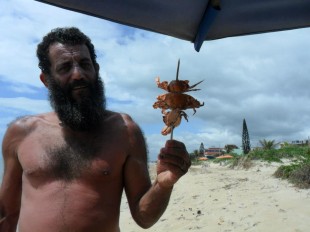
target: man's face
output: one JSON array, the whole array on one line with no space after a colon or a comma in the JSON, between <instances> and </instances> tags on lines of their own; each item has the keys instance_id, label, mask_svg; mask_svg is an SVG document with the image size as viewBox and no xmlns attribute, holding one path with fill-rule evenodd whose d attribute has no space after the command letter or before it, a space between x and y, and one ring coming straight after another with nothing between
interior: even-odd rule
<instances>
[{"instance_id":1,"label":"man's face","mask_svg":"<svg viewBox=\"0 0 310 232\"><path fill-rule=\"evenodd\" d=\"M89 51L86 45L77 45L73 46L56 43L51 45L49 50L49 54L51 65L51 72L56 82L58 82L61 87L67 90L70 95L78 101L81 96L89 94L89 84L93 82L97 77L97 72L92 61L90 57Z\"/></svg>"},{"instance_id":2,"label":"man's face","mask_svg":"<svg viewBox=\"0 0 310 232\"><path fill-rule=\"evenodd\" d=\"M51 74L48 78L49 97L52 106L62 122L67 126L74 130L90 130L99 126L102 119L105 108L105 102L103 84L98 74L98 68L95 68L86 45L77 45L73 46L57 43L50 46L49 54L51 65Z\"/></svg>"}]
</instances>

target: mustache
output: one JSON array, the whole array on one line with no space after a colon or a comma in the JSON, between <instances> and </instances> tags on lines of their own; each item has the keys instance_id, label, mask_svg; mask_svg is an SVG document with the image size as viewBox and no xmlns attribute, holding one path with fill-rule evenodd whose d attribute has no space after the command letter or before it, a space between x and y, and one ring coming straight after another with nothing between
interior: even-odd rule
<instances>
[{"instance_id":1,"label":"mustache","mask_svg":"<svg viewBox=\"0 0 310 232\"><path fill-rule=\"evenodd\" d=\"M71 92L74 88L81 87L89 87L90 85L91 84L87 81L83 80L77 80L73 82L67 85L69 86L66 87L66 91L69 92Z\"/></svg>"}]
</instances>

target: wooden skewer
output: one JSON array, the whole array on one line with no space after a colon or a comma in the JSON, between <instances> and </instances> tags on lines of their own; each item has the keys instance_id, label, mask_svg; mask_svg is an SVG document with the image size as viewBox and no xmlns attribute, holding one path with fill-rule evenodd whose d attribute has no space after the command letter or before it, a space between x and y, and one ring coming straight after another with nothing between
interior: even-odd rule
<instances>
[{"instance_id":1,"label":"wooden skewer","mask_svg":"<svg viewBox=\"0 0 310 232\"><path fill-rule=\"evenodd\" d=\"M179 80L179 76L180 64L180 58L178 61L177 73L175 79L176 80L178 81ZM170 139L171 140L173 140L173 133L174 125L171 130Z\"/></svg>"},{"instance_id":2,"label":"wooden skewer","mask_svg":"<svg viewBox=\"0 0 310 232\"><path fill-rule=\"evenodd\" d=\"M179 76L180 64L180 58L178 61L177 73L175 79L176 80L178 81L179 80ZM173 140L173 133L174 125L171 130L170 139L171 140Z\"/></svg>"},{"instance_id":3,"label":"wooden skewer","mask_svg":"<svg viewBox=\"0 0 310 232\"><path fill-rule=\"evenodd\" d=\"M180 60L179 58L178 62L176 75L176 79L178 82L179 70L180 64ZM172 126L171 134L170 139L171 140L173 140L173 136L174 126Z\"/></svg>"},{"instance_id":4,"label":"wooden skewer","mask_svg":"<svg viewBox=\"0 0 310 232\"><path fill-rule=\"evenodd\" d=\"M174 126L172 126L171 134L170 139L171 140L173 140L173 136Z\"/></svg>"},{"instance_id":5,"label":"wooden skewer","mask_svg":"<svg viewBox=\"0 0 310 232\"><path fill-rule=\"evenodd\" d=\"M179 58L177 67L176 80L178 81L179 72L180 60Z\"/></svg>"}]
</instances>

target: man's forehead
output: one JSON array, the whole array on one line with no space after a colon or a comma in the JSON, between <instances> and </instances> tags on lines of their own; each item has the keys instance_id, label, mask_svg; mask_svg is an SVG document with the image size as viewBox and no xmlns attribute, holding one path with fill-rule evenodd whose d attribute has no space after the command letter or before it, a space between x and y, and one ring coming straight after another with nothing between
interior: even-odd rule
<instances>
[{"instance_id":1,"label":"man's forehead","mask_svg":"<svg viewBox=\"0 0 310 232\"><path fill-rule=\"evenodd\" d=\"M55 43L51 45L49 49L49 54L51 59L56 58L67 58L76 56L89 57L90 59L90 54L88 49L86 45L85 44L75 45L70 45L59 43Z\"/></svg>"}]
</instances>

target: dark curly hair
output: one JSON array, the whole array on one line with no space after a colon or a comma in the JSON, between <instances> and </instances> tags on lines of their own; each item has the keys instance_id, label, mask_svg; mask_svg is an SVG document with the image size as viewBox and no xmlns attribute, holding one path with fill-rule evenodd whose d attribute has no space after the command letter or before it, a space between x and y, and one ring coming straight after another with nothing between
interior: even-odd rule
<instances>
[{"instance_id":1,"label":"dark curly hair","mask_svg":"<svg viewBox=\"0 0 310 232\"><path fill-rule=\"evenodd\" d=\"M58 42L67 45L78 45L85 44L89 50L92 62L94 66L97 64L95 51L94 46L91 41L90 38L83 33L76 27L67 27L63 28L55 28L45 36L43 38L42 42L38 44L36 53L39 60L39 64L38 65L42 72L46 74L50 74L50 66L51 64L49 58L49 49L50 45Z\"/></svg>"}]
</instances>

